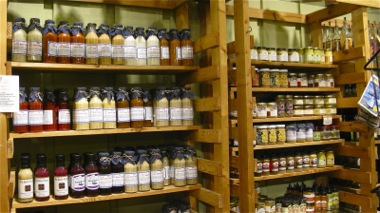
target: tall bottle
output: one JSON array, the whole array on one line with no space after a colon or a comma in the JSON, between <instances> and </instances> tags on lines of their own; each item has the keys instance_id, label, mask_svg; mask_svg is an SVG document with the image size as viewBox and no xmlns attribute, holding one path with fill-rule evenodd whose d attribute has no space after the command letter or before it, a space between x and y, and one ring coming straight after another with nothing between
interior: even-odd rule
<instances>
[{"instance_id":1,"label":"tall bottle","mask_svg":"<svg viewBox=\"0 0 380 213\"><path fill-rule=\"evenodd\" d=\"M135 87L131 89L131 99L130 103L131 117L131 121L130 126L133 128L141 128L143 127L144 119L144 113L143 98L143 93L141 88L139 87Z\"/></svg>"},{"instance_id":2,"label":"tall bottle","mask_svg":"<svg viewBox=\"0 0 380 213\"><path fill-rule=\"evenodd\" d=\"M125 64L128 65L136 65L136 40L134 36L133 26L126 26L123 31L124 41L125 59Z\"/></svg>"},{"instance_id":3,"label":"tall bottle","mask_svg":"<svg viewBox=\"0 0 380 213\"><path fill-rule=\"evenodd\" d=\"M56 166L54 172L54 198L57 200L63 200L68 198L68 172L65 166L65 156L61 154L60 154L56 156Z\"/></svg>"},{"instance_id":4,"label":"tall bottle","mask_svg":"<svg viewBox=\"0 0 380 213\"><path fill-rule=\"evenodd\" d=\"M42 32L41 34L42 29L40 25L40 19L38 18L30 18L30 23L28 27L28 34L27 39L28 43L27 50L27 61L32 62L41 62L42 60Z\"/></svg>"},{"instance_id":5,"label":"tall bottle","mask_svg":"<svg viewBox=\"0 0 380 213\"><path fill-rule=\"evenodd\" d=\"M57 55L57 29L55 25L55 21L49 19L45 21L45 25L42 31L43 37L43 62L48 63L56 63L57 59L56 57Z\"/></svg>"},{"instance_id":6,"label":"tall bottle","mask_svg":"<svg viewBox=\"0 0 380 213\"><path fill-rule=\"evenodd\" d=\"M49 172L46 165L46 156L43 154L38 154L36 155L37 159L37 166L35 170L35 185L34 183L35 189L35 197L36 201L45 201L49 200L50 196L50 185Z\"/></svg>"},{"instance_id":7,"label":"tall bottle","mask_svg":"<svg viewBox=\"0 0 380 213\"><path fill-rule=\"evenodd\" d=\"M180 88L176 87L173 87L168 96L169 102L169 114L170 126L181 126L182 124L183 117L182 113L183 111L182 107L181 92Z\"/></svg>"},{"instance_id":8,"label":"tall bottle","mask_svg":"<svg viewBox=\"0 0 380 213\"><path fill-rule=\"evenodd\" d=\"M30 155L27 153L22 153L21 156L21 167L18 173L18 196L17 201L21 203L33 202L33 193L34 189L33 184L33 173L30 166Z\"/></svg>"},{"instance_id":9,"label":"tall bottle","mask_svg":"<svg viewBox=\"0 0 380 213\"><path fill-rule=\"evenodd\" d=\"M153 103L151 91L148 89L143 89L143 93L144 109L144 127L152 127L153 125Z\"/></svg>"},{"instance_id":10,"label":"tall bottle","mask_svg":"<svg viewBox=\"0 0 380 213\"><path fill-rule=\"evenodd\" d=\"M110 195L112 192L112 184L111 165L111 161L110 156L108 152L99 152L98 155L98 162L99 182L99 194L102 195Z\"/></svg>"},{"instance_id":11,"label":"tall bottle","mask_svg":"<svg viewBox=\"0 0 380 213\"><path fill-rule=\"evenodd\" d=\"M117 151L113 151L112 154L111 160L111 164L112 184L112 192L115 193L120 193L124 192L124 166L122 163L121 152Z\"/></svg>"},{"instance_id":12,"label":"tall bottle","mask_svg":"<svg viewBox=\"0 0 380 213\"><path fill-rule=\"evenodd\" d=\"M337 24L337 20L335 20L335 24L333 32L333 36L332 41L333 39L332 46L332 51L339 51L340 49L340 41L341 35L340 37L339 29Z\"/></svg>"},{"instance_id":13,"label":"tall bottle","mask_svg":"<svg viewBox=\"0 0 380 213\"><path fill-rule=\"evenodd\" d=\"M136 156L134 151L125 151L124 154L124 181L125 185L124 190L126 193L134 193L138 191L138 181L137 160L137 156Z\"/></svg>"},{"instance_id":14,"label":"tall bottle","mask_svg":"<svg viewBox=\"0 0 380 213\"><path fill-rule=\"evenodd\" d=\"M25 91L25 87L20 87L19 90L19 111L14 113L13 116L13 132L18 133L24 133L29 131L28 122L28 108L27 95Z\"/></svg>"},{"instance_id":15,"label":"tall bottle","mask_svg":"<svg viewBox=\"0 0 380 213\"><path fill-rule=\"evenodd\" d=\"M86 65L87 64L97 65L99 60L98 47L99 40L96 31L96 24L94 23L88 23L87 27L86 28L86 35L85 40L86 44L85 49Z\"/></svg>"},{"instance_id":16,"label":"tall bottle","mask_svg":"<svg viewBox=\"0 0 380 213\"><path fill-rule=\"evenodd\" d=\"M169 33L171 38L169 43L170 51L170 65L181 65L182 56L181 51L181 43L179 34L177 29L170 29L170 31Z\"/></svg>"},{"instance_id":17,"label":"tall bottle","mask_svg":"<svg viewBox=\"0 0 380 213\"><path fill-rule=\"evenodd\" d=\"M182 124L185 126L193 125L194 123L194 111L193 106L194 94L191 90L191 88L184 88L183 87L181 96L182 104Z\"/></svg>"},{"instance_id":18,"label":"tall bottle","mask_svg":"<svg viewBox=\"0 0 380 213\"><path fill-rule=\"evenodd\" d=\"M91 153L86 153L85 155L86 161L84 169L85 171L85 178L86 192L86 196L90 197L94 197L99 195L99 175L98 168L95 162L95 154Z\"/></svg>"},{"instance_id":19,"label":"tall bottle","mask_svg":"<svg viewBox=\"0 0 380 213\"><path fill-rule=\"evenodd\" d=\"M322 37L323 45L323 49L327 49L328 43L328 29L325 25L324 23L322 26Z\"/></svg>"},{"instance_id":20,"label":"tall bottle","mask_svg":"<svg viewBox=\"0 0 380 213\"><path fill-rule=\"evenodd\" d=\"M112 128L116 128L116 106L115 97L113 89L113 87L104 87L106 88L102 90L103 108L103 115L104 121L103 128L108 129Z\"/></svg>"},{"instance_id":21,"label":"tall bottle","mask_svg":"<svg viewBox=\"0 0 380 213\"><path fill-rule=\"evenodd\" d=\"M116 94L116 98L117 118L117 128L129 128L130 126L130 115L131 117L130 109L130 99L129 94L126 89L125 87L119 87L118 91Z\"/></svg>"},{"instance_id":22,"label":"tall bottle","mask_svg":"<svg viewBox=\"0 0 380 213\"><path fill-rule=\"evenodd\" d=\"M333 28L331 24L331 21L327 22L329 23L328 31L327 40L327 44L328 42L326 49L331 49L329 50L333 51Z\"/></svg>"},{"instance_id":23,"label":"tall bottle","mask_svg":"<svg viewBox=\"0 0 380 213\"><path fill-rule=\"evenodd\" d=\"M156 66L160 65L160 41L157 36L157 28L153 26L151 27L149 27L146 32L147 44L147 65L152 65Z\"/></svg>"},{"instance_id":24,"label":"tall bottle","mask_svg":"<svg viewBox=\"0 0 380 213\"><path fill-rule=\"evenodd\" d=\"M124 38L122 34L123 29L123 25L119 24L115 24L113 28L110 30L110 34L112 38L112 64L117 65L124 65L125 63L124 41Z\"/></svg>"},{"instance_id":25,"label":"tall bottle","mask_svg":"<svg viewBox=\"0 0 380 213\"><path fill-rule=\"evenodd\" d=\"M182 30L181 37L181 49L182 65L187 66L193 66L194 64L193 47L193 43L191 39L191 34L190 29L186 28Z\"/></svg>"},{"instance_id":26,"label":"tall bottle","mask_svg":"<svg viewBox=\"0 0 380 213\"><path fill-rule=\"evenodd\" d=\"M26 62L27 48L27 29L25 25L25 19L23 18L15 18L12 29L13 33L12 34L12 61L17 62Z\"/></svg>"},{"instance_id":27,"label":"tall bottle","mask_svg":"<svg viewBox=\"0 0 380 213\"><path fill-rule=\"evenodd\" d=\"M43 131L44 118L43 113L43 95L40 91L40 87L31 87L30 89L29 102L29 112L28 117L29 123L30 129L29 127L30 132L39 132Z\"/></svg>"},{"instance_id":28,"label":"tall bottle","mask_svg":"<svg viewBox=\"0 0 380 213\"><path fill-rule=\"evenodd\" d=\"M57 122L58 124L57 130L70 130L71 128L71 116L69 103L67 91L67 88L60 88L58 91L58 104L57 102L58 110L58 117L57 115L58 120Z\"/></svg>"},{"instance_id":29,"label":"tall bottle","mask_svg":"<svg viewBox=\"0 0 380 213\"><path fill-rule=\"evenodd\" d=\"M103 127L103 119L104 121L103 112L103 104L101 99L100 88L98 87L92 87L89 92L89 113L90 129L102 129Z\"/></svg>"},{"instance_id":30,"label":"tall bottle","mask_svg":"<svg viewBox=\"0 0 380 213\"><path fill-rule=\"evenodd\" d=\"M57 129L57 113L58 109L56 103L56 98L54 93L54 89L50 88L46 88L45 90L44 107L43 115L44 119L44 131L56 131Z\"/></svg>"},{"instance_id":31,"label":"tall bottle","mask_svg":"<svg viewBox=\"0 0 380 213\"><path fill-rule=\"evenodd\" d=\"M349 28L347 24L346 17L344 17L343 25L341 33L341 42L340 40L341 45L341 49L343 50L347 50L352 48L352 33L350 36Z\"/></svg>"},{"instance_id":32,"label":"tall bottle","mask_svg":"<svg viewBox=\"0 0 380 213\"><path fill-rule=\"evenodd\" d=\"M137 57L136 65L140 65L139 66L143 65L147 65L147 43L145 37L144 28L142 27L137 27L135 32L136 40L136 59Z\"/></svg>"},{"instance_id":33,"label":"tall bottle","mask_svg":"<svg viewBox=\"0 0 380 213\"><path fill-rule=\"evenodd\" d=\"M98 44L99 64L102 65L109 65L111 64L112 48L111 43L111 39L109 35L109 25L107 24L101 24L97 30L98 40L99 44Z\"/></svg>"},{"instance_id":34,"label":"tall bottle","mask_svg":"<svg viewBox=\"0 0 380 213\"><path fill-rule=\"evenodd\" d=\"M170 61L169 46L169 42L170 38L165 28L160 28L159 30L158 28L158 33L157 35L160 41L160 65L161 65L165 66L170 65Z\"/></svg>"},{"instance_id":35,"label":"tall bottle","mask_svg":"<svg viewBox=\"0 0 380 213\"><path fill-rule=\"evenodd\" d=\"M77 87L74 96L75 103L74 101L73 108L73 129L76 130L88 130L89 128L89 105L88 100L87 98L88 94L85 87Z\"/></svg>"},{"instance_id":36,"label":"tall bottle","mask_svg":"<svg viewBox=\"0 0 380 213\"><path fill-rule=\"evenodd\" d=\"M81 157L78 153L73 153L69 156L71 157L70 161L71 161L69 182L70 184L70 196L73 198L81 198L85 196L85 173L84 169L81 164Z\"/></svg>"},{"instance_id":37,"label":"tall bottle","mask_svg":"<svg viewBox=\"0 0 380 213\"><path fill-rule=\"evenodd\" d=\"M73 26L71 29L71 40L70 38L71 44L70 49L71 59L71 63L76 64L84 64L85 62L85 36L84 36L86 33L82 22L74 22Z\"/></svg>"},{"instance_id":38,"label":"tall bottle","mask_svg":"<svg viewBox=\"0 0 380 213\"><path fill-rule=\"evenodd\" d=\"M57 57L58 63L63 63L67 64L70 63L70 42L71 44L70 28L69 23L66 21L62 21L59 23L58 30L58 36L57 53Z\"/></svg>"}]
</instances>

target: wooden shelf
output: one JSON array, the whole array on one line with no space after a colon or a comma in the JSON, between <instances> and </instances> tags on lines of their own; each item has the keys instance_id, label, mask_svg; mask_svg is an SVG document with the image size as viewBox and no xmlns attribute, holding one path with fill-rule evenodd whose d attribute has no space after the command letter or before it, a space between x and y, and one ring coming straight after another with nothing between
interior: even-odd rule
<instances>
[{"instance_id":1,"label":"wooden shelf","mask_svg":"<svg viewBox=\"0 0 380 213\"><path fill-rule=\"evenodd\" d=\"M251 60L251 65L253 65L259 68L265 67L272 68L281 68L300 69L308 69L307 71L311 69L315 70L318 69L335 69L339 67L337 65L323 64L316 64L302 63L282 62L271 62L267 61ZM236 63L236 59L229 59L228 62L234 64L232 63Z\"/></svg>"},{"instance_id":2,"label":"wooden shelf","mask_svg":"<svg viewBox=\"0 0 380 213\"><path fill-rule=\"evenodd\" d=\"M380 140L375 140L375 145L380 145Z\"/></svg>"},{"instance_id":3,"label":"wooden shelf","mask_svg":"<svg viewBox=\"0 0 380 213\"><path fill-rule=\"evenodd\" d=\"M195 126L180 126L158 127L154 127L132 128L124 128L110 129L88 130L80 130L58 131L51 131L32 133L9 133L9 138L17 139L20 138L31 138L54 137L76 136L93 135L116 134L132 133L149 132L158 132L181 131L188 131L199 130L201 127L193 125Z\"/></svg>"},{"instance_id":4,"label":"wooden shelf","mask_svg":"<svg viewBox=\"0 0 380 213\"><path fill-rule=\"evenodd\" d=\"M340 90L340 88L336 88L320 87L302 87L277 88L273 88L257 87L253 87L252 90L252 92L288 92L307 93L311 93L310 92L316 93L321 92L319 93L326 92L339 92ZM230 87L230 91L233 92L237 92L237 88L235 87Z\"/></svg>"},{"instance_id":5,"label":"wooden shelf","mask_svg":"<svg viewBox=\"0 0 380 213\"><path fill-rule=\"evenodd\" d=\"M105 196L90 197L86 197L77 199L69 198L65 200L55 200L52 196L49 201L41 202L33 201L29 203L20 203L14 198L13 201L12 208L17 209L28 208L39 207L54 206L72 204L80 204L94 202L106 201L124 199L141 197L157 195L172 193L181 192L191 191L200 189L202 185L199 184L195 185L190 185L182 187L168 186L161 190L151 190L146 192L128 193L117 194L113 194Z\"/></svg>"},{"instance_id":6,"label":"wooden shelf","mask_svg":"<svg viewBox=\"0 0 380 213\"><path fill-rule=\"evenodd\" d=\"M310 169L306 171L297 172L280 174L274 175L265 176L257 177L254 178L255 181L264 181L268 180L279 179L283 178L299 176L304 175L314 174L327 172L338 171L344 168L341 166L335 165L337 166L332 167L320 168Z\"/></svg>"},{"instance_id":7,"label":"wooden shelf","mask_svg":"<svg viewBox=\"0 0 380 213\"><path fill-rule=\"evenodd\" d=\"M301 117L294 117L276 118L264 118L260 119L256 118L253 119L253 123L267 123L284 122L299 121L318 120L322 120L323 118L323 116L303 116ZM230 127L235 127L237 124L237 118L233 118L235 119L230 119ZM341 119L341 115L331 115L333 119ZM328 116L330 115L325 115Z\"/></svg>"}]
</instances>

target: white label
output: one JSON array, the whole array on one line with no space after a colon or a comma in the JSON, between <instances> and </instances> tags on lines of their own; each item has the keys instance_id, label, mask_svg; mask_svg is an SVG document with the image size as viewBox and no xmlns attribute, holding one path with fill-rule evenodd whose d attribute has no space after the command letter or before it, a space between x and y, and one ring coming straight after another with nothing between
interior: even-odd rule
<instances>
[{"instance_id":1,"label":"white label","mask_svg":"<svg viewBox=\"0 0 380 213\"><path fill-rule=\"evenodd\" d=\"M87 109L75 109L74 112L74 123L78 124L83 123L89 123L89 110Z\"/></svg>"},{"instance_id":2,"label":"white label","mask_svg":"<svg viewBox=\"0 0 380 213\"><path fill-rule=\"evenodd\" d=\"M63 56L70 57L70 43L64 42L58 42L57 49L58 56Z\"/></svg>"},{"instance_id":3,"label":"white label","mask_svg":"<svg viewBox=\"0 0 380 213\"><path fill-rule=\"evenodd\" d=\"M182 120L182 108L180 107L171 107L170 110L170 120Z\"/></svg>"},{"instance_id":4,"label":"white label","mask_svg":"<svg viewBox=\"0 0 380 213\"><path fill-rule=\"evenodd\" d=\"M186 179L192 179L197 178L197 166L187 166L186 169Z\"/></svg>"},{"instance_id":5,"label":"white label","mask_svg":"<svg viewBox=\"0 0 380 213\"><path fill-rule=\"evenodd\" d=\"M144 171L142 172L138 172L138 178L139 184L149 184L150 182L150 171Z\"/></svg>"},{"instance_id":6,"label":"white label","mask_svg":"<svg viewBox=\"0 0 380 213\"><path fill-rule=\"evenodd\" d=\"M170 167L168 166L164 166L163 171L164 169L164 179L168 180L169 178L170 180L170 176L169 171Z\"/></svg>"},{"instance_id":7,"label":"white label","mask_svg":"<svg viewBox=\"0 0 380 213\"><path fill-rule=\"evenodd\" d=\"M183 59L193 59L193 47L191 46L185 46L181 48L182 58Z\"/></svg>"},{"instance_id":8,"label":"white label","mask_svg":"<svg viewBox=\"0 0 380 213\"><path fill-rule=\"evenodd\" d=\"M124 58L124 46L122 45L112 45L112 58Z\"/></svg>"},{"instance_id":9,"label":"white label","mask_svg":"<svg viewBox=\"0 0 380 213\"><path fill-rule=\"evenodd\" d=\"M326 100L326 104L336 104L336 98L326 98L328 99L324 99Z\"/></svg>"},{"instance_id":10,"label":"white label","mask_svg":"<svg viewBox=\"0 0 380 213\"><path fill-rule=\"evenodd\" d=\"M113 187L117 187L124 186L124 173L112 173L112 185Z\"/></svg>"},{"instance_id":11,"label":"white label","mask_svg":"<svg viewBox=\"0 0 380 213\"><path fill-rule=\"evenodd\" d=\"M169 168L170 172L169 170L169 176L170 178L174 178L174 166L170 166Z\"/></svg>"},{"instance_id":12,"label":"white label","mask_svg":"<svg viewBox=\"0 0 380 213\"><path fill-rule=\"evenodd\" d=\"M186 174L185 167L181 167L177 168L174 168L174 178L177 180L185 180L186 178Z\"/></svg>"},{"instance_id":13,"label":"white label","mask_svg":"<svg viewBox=\"0 0 380 213\"><path fill-rule=\"evenodd\" d=\"M147 58L160 58L160 48L157 46L148 46L147 49Z\"/></svg>"},{"instance_id":14,"label":"white label","mask_svg":"<svg viewBox=\"0 0 380 213\"><path fill-rule=\"evenodd\" d=\"M56 42L48 41L48 47L47 52L48 56L55 56L57 55L57 51L58 43Z\"/></svg>"},{"instance_id":15,"label":"white label","mask_svg":"<svg viewBox=\"0 0 380 213\"><path fill-rule=\"evenodd\" d=\"M54 195L57 196L64 196L68 195L68 176L55 176L54 179Z\"/></svg>"},{"instance_id":16,"label":"white label","mask_svg":"<svg viewBox=\"0 0 380 213\"><path fill-rule=\"evenodd\" d=\"M53 123L53 110L43 110L43 115L44 125L52 125Z\"/></svg>"},{"instance_id":17,"label":"white label","mask_svg":"<svg viewBox=\"0 0 380 213\"><path fill-rule=\"evenodd\" d=\"M72 190L77 191L84 191L85 189L85 174L81 173L83 174L79 174L72 176L70 176L70 186Z\"/></svg>"},{"instance_id":18,"label":"white label","mask_svg":"<svg viewBox=\"0 0 380 213\"><path fill-rule=\"evenodd\" d=\"M332 117L330 116L323 116L323 125L332 125Z\"/></svg>"},{"instance_id":19,"label":"white label","mask_svg":"<svg viewBox=\"0 0 380 213\"><path fill-rule=\"evenodd\" d=\"M151 173L151 182L154 183L162 183L164 179L163 173L162 170L152 170Z\"/></svg>"},{"instance_id":20,"label":"white label","mask_svg":"<svg viewBox=\"0 0 380 213\"><path fill-rule=\"evenodd\" d=\"M26 199L33 198L33 179L28 179L26 180L18 180L18 197L21 199Z\"/></svg>"},{"instance_id":21,"label":"white label","mask_svg":"<svg viewBox=\"0 0 380 213\"><path fill-rule=\"evenodd\" d=\"M299 53L297 52L293 52L290 56L290 62L299 62L300 60Z\"/></svg>"},{"instance_id":22,"label":"white label","mask_svg":"<svg viewBox=\"0 0 380 213\"><path fill-rule=\"evenodd\" d=\"M181 48L182 47L176 47L176 58L177 60L181 60L182 59Z\"/></svg>"},{"instance_id":23,"label":"white label","mask_svg":"<svg viewBox=\"0 0 380 213\"><path fill-rule=\"evenodd\" d=\"M194 116L193 108L191 107L182 107L182 119L185 120L193 120Z\"/></svg>"},{"instance_id":24,"label":"white label","mask_svg":"<svg viewBox=\"0 0 380 213\"><path fill-rule=\"evenodd\" d=\"M71 57L85 57L85 44L81 43L71 43L70 47L70 51Z\"/></svg>"},{"instance_id":25,"label":"white label","mask_svg":"<svg viewBox=\"0 0 380 213\"><path fill-rule=\"evenodd\" d=\"M105 108L103 109L104 117L103 115L104 119L104 122L116 122L116 109L112 108Z\"/></svg>"},{"instance_id":26,"label":"white label","mask_svg":"<svg viewBox=\"0 0 380 213\"><path fill-rule=\"evenodd\" d=\"M286 140L289 141L295 141L297 138L297 132L292 130L288 130L287 132L286 130Z\"/></svg>"},{"instance_id":27,"label":"white label","mask_svg":"<svg viewBox=\"0 0 380 213\"><path fill-rule=\"evenodd\" d=\"M43 110L29 110L28 118L29 120L29 125L43 125L44 121Z\"/></svg>"},{"instance_id":28,"label":"white label","mask_svg":"<svg viewBox=\"0 0 380 213\"><path fill-rule=\"evenodd\" d=\"M118 108L117 111L117 121L120 122L130 122L130 109L128 108Z\"/></svg>"},{"instance_id":29,"label":"white label","mask_svg":"<svg viewBox=\"0 0 380 213\"><path fill-rule=\"evenodd\" d=\"M124 177L125 185L128 186L134 186L138 185L138 177L137 172L125 172Z\"/></svg>"},{"instance_id":30,"label":"white label","mask_svg":"<svg viewBox=\"0 0 380 213\"><path fill-rule=\"evenodd\" d=\"M86 44L86 58L97 58L99 57L98 50L98 45L94 44Z\"/></svg>"},{"instance_id":31,"label":"white label","mask_svg":"<svg viewBox=\"0 0 380 213\"><path fill-rule=\"evenodd\" d=\"M147 58L147 51L145 47L138 47L137 50L137 59L142 60Z\"/></svg>"},{"instance_id":32,"label":"white label","mask_svg":"<svg viewBox=\"0 0 380 213\"><path fill-rule=\"evenodd\" d=\"M155 116L157 120L169 120L169 108L165 107L156 107L155 112Z\"/></svg>"},{"instance_id":33,"label":"white label","mask_svg":"<svg viewBox=\"0 0 380 213\"><path fill-rule=\"evenodd\" d=\"M296 135L297 139L305 139L306 137L306 130L304 129L300 129L298 130Z\"/></svg>"},{"instance_id":34,"label":"white label","mask_svg":"<svg viewBox=\"0 0 380 213\"><path fill-rule=\"evenodd\" d=\"M28 125L28 110L21 110L19 111L14 113L13 116L13 126L21 126Z\"/></svg>"},{"instance_id":35,"label":"white label","mask_svg":"<svg viewBox=\"0 0 380 213\"><path fill-rule=\"evenodd\" d=\"M71 118L70 114L70 110L68 109L59 109L58 114L58 124L70 124L70 120Z\"/></svg>"},{"instance_id":36,"label":"white label","mask_svg":"<svg viewBox=\"0 0 380 213\"><path fill-rule=\"evenodd\" d=\"M103 109L101 108L90 108L89 111L89 121L92 122L103 122Z\"/></svg>"},{"instance_id":37,"label":"white label","mask_svg":"<svg viewBox=\"0 0 380 213\"><path fill-rule=\"evenodd\" d=\"M153 121L153 108L151 107L144 107L145 111L145 120L149 121Z\"/></svg>"},{"instance_id":38,"label":"white label","mask_svg":"<svg viewBox=\"0 0 380 213\"><path fill-rule=\"evenodd\" d=\"M112 188L112 175L110 174L99 174L99 188L102 189L108 189Z\"/></svg>"},{"instance_id":39,"label":"white label","mask_svg":"<svg viewBox=\"0 0 380 213\"><path fill-rule=\"evenodd\" d=\"M169 59L170 57L169 51L169 47L167 46L161 46L161 59Z\"/></svg>"},{"instance_id":40,"label":"white label","mask_svg":"<svg viewBox=\"0 0 380 213\"><path fill-rule=\"evenodd\" d=\"M32 56L42 56L42 42L32 41L28 41L27 55Z\"/></svg>"},{"instance_id":41,"label":"white label","mask_svg":"<svg viewBox=\"0 0 380 213\"><path fill-rule=\"evenodd\" d=\"M259 57L258 55L259 60L268 60L268 56L269 58L268 53L266 50L262 50L260 54L259 52Z\"/></svg>"},{"instance_id":42,"label":"white label","mask_svg":"<svg viewBox=\"0 0 380 213\"><path fill-rule=\"evenodd\" d=\"M93 173L86 174L85 178L86 188L87 189L92 190L99 189L99 173L97 172Z\"/></svg>"},{"instance_id":43,"label":"white label","mask_svg":"<svg viewBox=\"0 0 380 213\"><path fill-rule=\"evenodd\" d=\"M269 55L268 56L270 61L277 61L277 55L275 51L270 51Z\"/></svg>"},{"instance_id":44,"label":"white label","mask_svg":"<svg viewBox=\"0 0 380 213\"><path fill-rule=\"evenodd\" d=\"M144 107L131 107L131 121L143 121L144 119Z\"/></svg>"},{"instance_id":45,"label":"white label","mask_svg":"<svg viewBox=\"0 0 380 213\"><path fill-rule=\"evenodd\" d=\"M50 195L50 188L49 181L49 177L40 178L36 177L35 180L35 196L38 197L46 197Z\"/></svg>"},{"instance_id":46,"label":"white label","mask_svg":"<svg viewBox=\"0 0 380 213\"><path fill-rule=\"evenodd\" d=\"M99 44L98 47L98 53L100 58L107 58L111 57L112 53L112 49L111 44Z\"/></svg>"},{"instance_id":47,"label":"white label","mask_svg":"<svg viewBox=\"0 0 380 213\"><path fill-rule=\"evenodd\" d=\"M27 41L13 40L12 43L12 54L19 54L26 55L27 51Z\"/></svg>"},{"instance_id":48,"label":"white label","mask_svg":"<svg viewBox=\"0 0 380 213\"><path fill-rule=\"evenodd\" d=\"M258 53L256 49L251 49L250 54L251 59L254 60L258 60Z\"/></svg>"},{"instance_id":49,"label":"white label","mask_svg":"<svg viewBox=\"0 0 380 213\"><path fill-rule=\"evenodd\" d=\"M125 56L127 58L134 58L132 59L136 58L136 47L132 46L124 46Z\"/></svg>"}]
</instances>

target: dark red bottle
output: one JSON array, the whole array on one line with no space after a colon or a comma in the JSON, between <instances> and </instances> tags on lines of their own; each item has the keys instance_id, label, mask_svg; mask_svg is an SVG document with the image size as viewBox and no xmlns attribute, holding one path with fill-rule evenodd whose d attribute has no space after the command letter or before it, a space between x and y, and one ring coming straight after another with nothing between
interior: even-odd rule
<instances>
[{"instance_id":1,"label":"dark red bottle","mask_svg":"<svg viewBox=\"0 0 380 213\"><path fill-rule=\"evenodd\" d=\"M109 157L109 153L107 152L99 152L98 155L98 162L99 182L99 191L100 195L110 195L112 192L112 184L111 165L111 160Z\"/></svg>"},{"instance_id":2,"label":"dark red bottle","mask_svg":"<svg viewBox=\"0 0 380 213\"><path fill-rule=\"evenodd\" d=\"M37 166L35 170L35 197L36 201L45 201L49 200L50 196L50 187L49 172L46 165L46 156L43 154L38 154L36 155L37 159Z\"/></svg>"},{"instance_id":3,"label":"dark red bottle","mask_svg":"<svg viewBox=\"0 0 380 213\"><path fill-rule=\"evenodd\" d=\"M74 153L70 155L71 159L70 176L70 196L73 198L81 198L85 196L85 176L84 169L81 164L81 157L78 153Z\"/></svg>"},{"instance_id":4,"label":"dark red bottle","mask_svg":"<svg viewBox=\"0 0 380 213\"><path fill-rule=\"evenodd\" d=\"M90 197L94 197L99 195L99 177L98 168L95 163L95 154L91 153L86 153L85 156L85 172L86 178L85 176L86 184L86 196Z\"/></svg>"},{"instance_id":5,"label":"dark red bottle","mask_svg":"<svg viewBox=\"0 0 380 213\"><path fill-rule=\"evenodd\" d=\"M65 166L65 156L60 154L56 156L56 167L54 171L54 198L57 200L63 200L68 198L68 187L69 189L68 182L68 174L67 170Z\"/></svg>"},{"instance_id":6,"label":"dark red bottle","mask_svg":"<svg viewBox=\"0 0 380 213\"><path fill-rule=\"evenodd\" d=\"M122 152L118 151L114 151L112 152L111 163L112 183L112 192L115 193L120 193L124 192L124 166L121 162L121 156Z\"/></svg>"}]
</instances>

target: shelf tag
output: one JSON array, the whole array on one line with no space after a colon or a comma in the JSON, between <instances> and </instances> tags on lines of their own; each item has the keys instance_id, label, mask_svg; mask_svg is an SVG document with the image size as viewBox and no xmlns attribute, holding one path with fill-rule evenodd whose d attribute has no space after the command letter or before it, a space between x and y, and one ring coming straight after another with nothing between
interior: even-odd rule
<instances>
[{"instance_id":1,"label":"shelf tag","mask_svg":"<svg viewBox=\"0 0 380 213\"><path fill-rule=\"evenodd\" d=\"M323 125L332 125L332 116L323 116Z\"/></svg>"},{"instance_id":2,"label":"shelf tag","mask_svg":"<svg viewBox=\"0 0 380 213\"><path fill-rule=\"evenodd\" d=\"M0 75L0 112L9 112L7 113L14 112L18 112L19 110L19 76L12 76Z\"/></svg>"}]
</instances>

